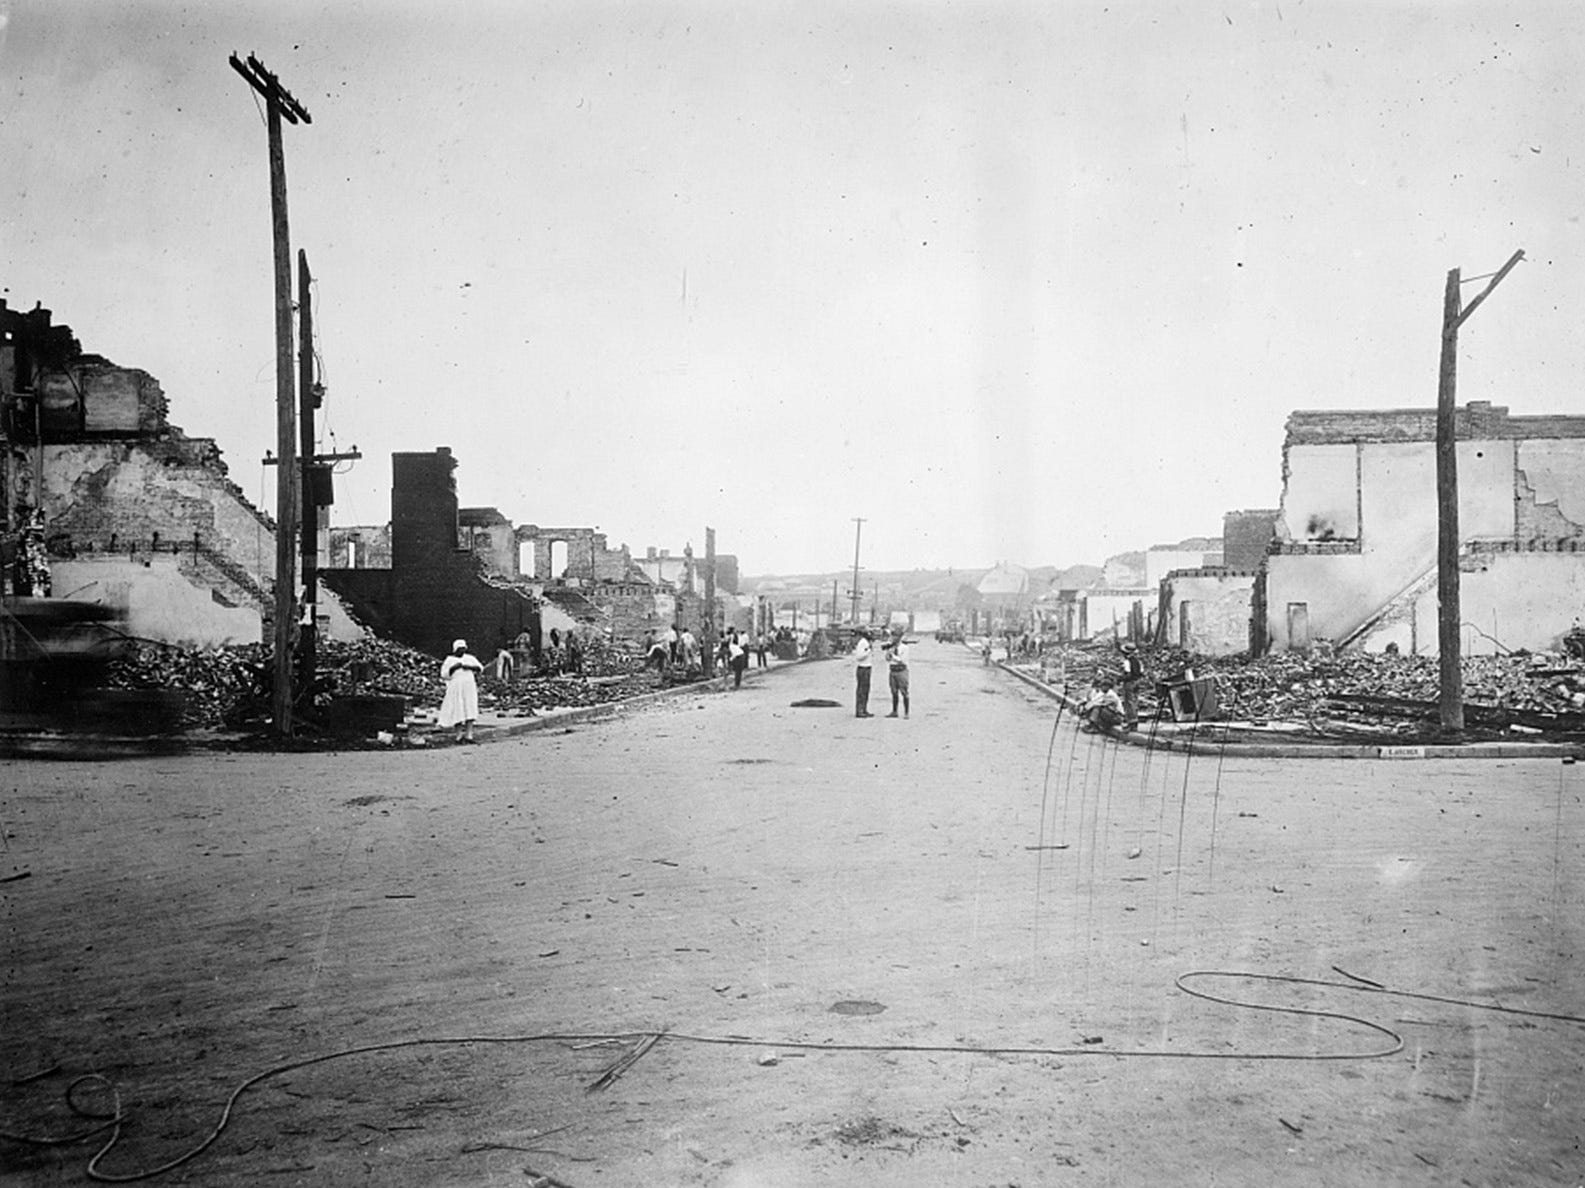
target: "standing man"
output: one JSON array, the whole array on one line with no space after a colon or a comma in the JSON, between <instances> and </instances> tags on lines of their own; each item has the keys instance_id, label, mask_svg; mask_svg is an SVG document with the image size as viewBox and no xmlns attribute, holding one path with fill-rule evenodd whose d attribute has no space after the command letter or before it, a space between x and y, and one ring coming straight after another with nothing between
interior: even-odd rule
<instances>
[{"instance_id":1,"label":"standing man","mask_svg":"<svg viewBox=\"0 0 1585 1188\"><path fill-rule=\"evenodd\" d=\"M889 689L891 697L891 711L887 716L893 718L898 717L898 702L901 697L904 718L908 718L910 709L909 694L909 645L900 628L885 648L888 662Z\"/></svg>"},{"instance_id":2,"label":"standing man","mask_svg":"<svg viewBox=\"0 0 1585 1188\"><path fill-rule=\"evenodd\" d=\"M1133 642L1126 642L1121 645L1122 660L1121 697L1123 712L1123 729L1128 733L1138 728L1139 709L1138 705L1139 689L1145 674L1143 663Z\"/></svg>"},{"instance_id":3,"label":"standing man","mask_svg":"<svg viewBox=\"0 0 1585 1188\"><path fill-rule=\"evenodd\" d=\"M871 682L873 656L870 633L861 627L857 632L857 636L853 654L855 662L856 684L855 717L860 718L868 718L873 716L867 708Z\"/></svg>"}]
</instances>

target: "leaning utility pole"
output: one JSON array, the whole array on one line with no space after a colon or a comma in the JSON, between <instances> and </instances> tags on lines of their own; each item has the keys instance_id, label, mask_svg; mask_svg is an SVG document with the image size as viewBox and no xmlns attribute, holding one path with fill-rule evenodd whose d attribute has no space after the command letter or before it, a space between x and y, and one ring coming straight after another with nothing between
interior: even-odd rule
<instances>
[{"instance_id":1,"label":"leaning utility pole","mask_svg":"<svg viewBox=\"0 0 1585 1188\"><path fill-rule=\"evenodd\" d=\"M1461 609L1458 561L1461 543L1459 525L1455 406L1457 341L1458 329L1525 254L1521 248L1491 277L1487 287L1461 312L1460 269L1454 267L1447 275L1444 299L1435 448L1438 516L1438 624L1440 687L1439 705L1441 730L1448 735L1461 734L1464 728L1461 664Z\"/></svg>"},{"instance_id":2,"label":"leaning utility pole","mask_svg":"<svg viewBox=\"0 0 1585 1188\"><path fill-rule=\"evenodd\" d=\"M858 609L861 597L861 592L859 586L859 550L863 517L853 517L856 526L855 537L855 550L852 588L850 592L852 605L851 614L851 621L856 625L859 619Z\"/></svg>"},{"instance_id":3,"label":"leaning utility pole","mask_svg":"<svg viewBox=\"0 0 1585 1188\"><path fill-rule=\"evenodd\" d=\"M266 102L273 238L277 395L277 446L278 450L273 698L274 731L280 738L292 734L292 633L295 617L294 533L297 523L295 498L297 485L292 328L292 290L285 172L281 121L311 123L311 116L251 53L245 63L232 53L228 62Z\"/></svg>"}]
</instances>

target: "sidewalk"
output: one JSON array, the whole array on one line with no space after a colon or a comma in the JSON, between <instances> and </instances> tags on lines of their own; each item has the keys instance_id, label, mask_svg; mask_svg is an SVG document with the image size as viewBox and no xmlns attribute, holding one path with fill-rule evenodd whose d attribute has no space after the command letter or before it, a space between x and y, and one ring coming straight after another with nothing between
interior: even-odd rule
<instances>
[{"instance_id":1,"label":"sidewalk","mask_svg":"<svg viewBox=\"0 0 1585 1188\"><path fill-rule=\"evenodd\" d=\"M1246 734L1268 728L1218 722L1189 724L1165 721L1156 723L1154 732L1137 731L1109 736L1126 745L1194 754L1267 758L1404 760L1413 759L1471 759L1560 758L1571 761L1585 754L1585 744L1549 742L1505 742L1383 744L1374 742L1300 742L1275 738L1269 741L1234 740L1226 736L1230 727ZM1079 702L1040 680L1000 660L995 666L1071 710L1077 710ZM1201 737L1214 732L1215 738Z\"/></svg>"},{"instance_id":2,"label":"sidewalk","mask_svg":"<svg viewBox=\"0 0 1585 1188\"><path fill-rule=\"evenodd\" d=\"M532 716L495 713L481 705L480 715L475 724L475 739L479 743L498 741L536 731L615 715L657 700L683 694L708 694L731 690L731 676L729 672L725 677L718 675L710 679L658 688L650 692L595 705L540 709ZM417 745L442 747L454 745L450 728L442 730L435 723L435 710L425 710L406 719L410 738ZM743 675L744 686L764 679L774 672L810 662L808 656L790 661L772 660L763 670L751 666Z\"/></svg>"}]
</instances>

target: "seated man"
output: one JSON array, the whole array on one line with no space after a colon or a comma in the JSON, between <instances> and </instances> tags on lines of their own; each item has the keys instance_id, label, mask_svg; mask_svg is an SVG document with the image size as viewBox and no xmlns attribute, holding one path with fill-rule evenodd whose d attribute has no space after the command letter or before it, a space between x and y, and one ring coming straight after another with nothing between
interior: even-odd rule
<instances>
[{"instance_id":1,"label":"seated man","mask_svg":"<svg viewBox=\"0 0 1585 1188\"><path fill-rule=\"evenodd\" d=\"M1090 695L1082 704L1079 711L1083 724L1080 729L1089 733L1105 733L1116 729L1122 725L1124 718L1123 704L1109 677L1099 676Z\"/></svg>"}]
</instances>

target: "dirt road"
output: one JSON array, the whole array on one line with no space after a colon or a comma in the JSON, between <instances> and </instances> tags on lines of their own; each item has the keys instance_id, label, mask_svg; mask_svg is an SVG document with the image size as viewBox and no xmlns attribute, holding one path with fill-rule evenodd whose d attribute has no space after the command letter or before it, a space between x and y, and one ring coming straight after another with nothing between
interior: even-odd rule
<instances>
[{"instance_id":1,"label":"dirt road","mask_svg":"<svg viewBox=\"0 0 1585 1188\"><path fill-rule=\"evenodd\" d=\"M610 719L468 749L300 756L198 754L102 764L13 762L0 769L0 914L4 953L0 1130L48 1136L88 1128L62 1102L72 1078L94 1072L116 1084L127 1121L100 1174L146 1172L202 1143L245 1079L327 1055L254 1083L211 1148L153 1183L456 1185L555 1183L567 1185L1513 1185L1585 1183L1585 1026L1545 1015L1584 1016L1585 785L1580 766L1546 762L1353 762L1191 759L1120 748L1053 726L1053 705L961 649L926 643L917 648L910 719L852 717L850 671L837 661L789 667L729 692L689 693ZM0 1182L78 1184L100 1140L47 1149L0 1140ZM1243 971L1340 985L1191 976L1187 989L1317 1013L1302 1015L1213 1004L1174 986L1190 971ZM665 1036L604 1089L588 1087L650 1032ZM99 1081L76 1090L83 1109L110 1108Z\"/></svg>"}]
</instances>

